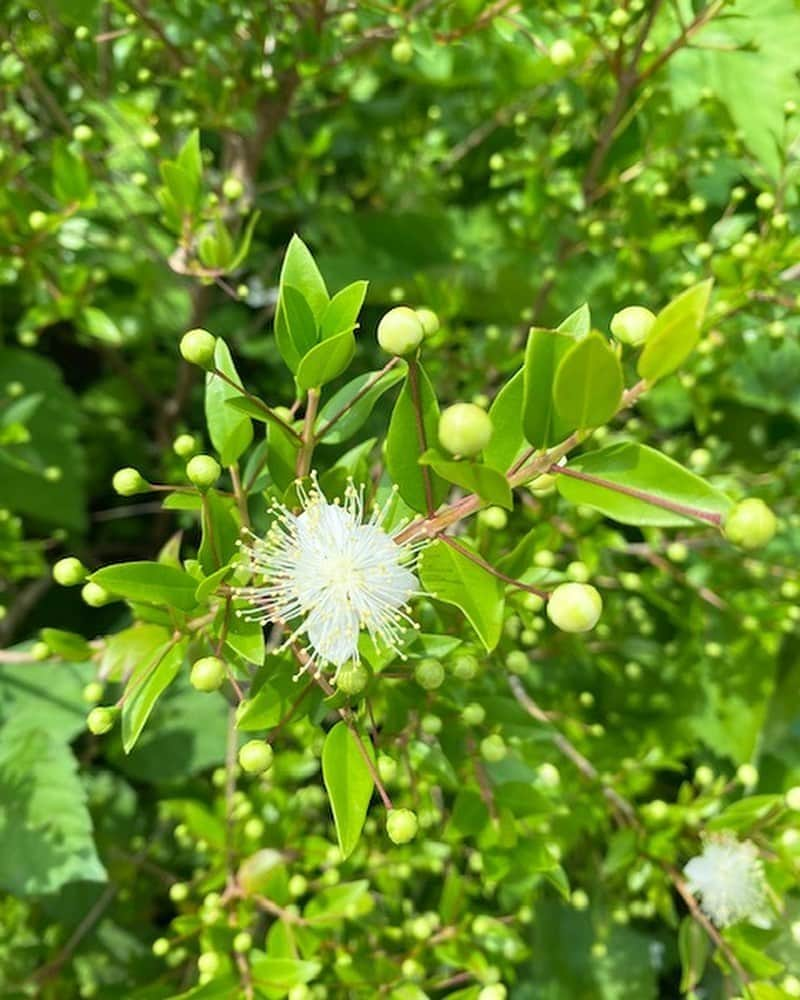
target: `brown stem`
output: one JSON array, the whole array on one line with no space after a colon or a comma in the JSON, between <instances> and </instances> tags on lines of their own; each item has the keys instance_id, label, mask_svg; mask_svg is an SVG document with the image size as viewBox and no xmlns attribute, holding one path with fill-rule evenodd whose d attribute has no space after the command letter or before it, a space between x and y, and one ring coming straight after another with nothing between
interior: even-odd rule
<instances>
[{"instance_id":1,"label":"brown stem","mask_svg":"<svg viewBox=\"0 0 800 1000\"><path fill-rule=\"evenodd\" d=\"M347 404L316 432L315 436L317 440L321 442L327 433L346 413L350 411L357 402L380 381L381 378L401 360L397 357L393 357L385 366L370 379L365 384Z\"/></svg>"},{"instance_id":2,"label":"brown stem","mask_svg":"<svg viewBox=\"0 0 800 1000\"><path fill-rule=\"evenodd\" d=\"M494 567L477 554L451 537L443 534L439 540L463 555L477 565L505 583L517 589L532 593L546 601L550 596L548 592L522 582L506 575Z\"/></svg>"},{"instance_id":3,"label":"brown stem","mask_svg":"<svg viewBox=\"0 0 800 1000\"><path fill-rule=\"evenodd\" d=\"M268 420L280 425L281 429L294 438L299 442L301 437L290 425L283 420L266 404L256 396L252 394L241 385L218 369L214 369L213 374L235 389L252 404L261 411Z\"/></svg>"},{"instance_id":4,"label":"brown stem","mask_svg":"<svg viewBox=\"0 0 800 1000\"><path fill-rule=\"evenodd\" d=\"M243 527L250 528L250 520L246 494L242 487L238 464L234 463L229 468L233 486L234 497L235 496Z\"/></svg>"}]
</instances>

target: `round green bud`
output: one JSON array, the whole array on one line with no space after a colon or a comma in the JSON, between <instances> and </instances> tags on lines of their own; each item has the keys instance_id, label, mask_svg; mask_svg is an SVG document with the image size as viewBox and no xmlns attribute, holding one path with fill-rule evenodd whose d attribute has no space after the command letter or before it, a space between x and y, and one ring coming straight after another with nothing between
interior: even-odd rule
<instances>
[{"instance_id":1,"label":"round green bud","mask_svg":"<svg viewBox=\"0 0 800 1000\"><path fill-rule=\"evenodd\" d=\"M396 760L385 754L380 754L377 761L378 772L381 779L385 784L393 782L397 775L398 766Z\"/></svg>"},{"instance_id":2,"label":"round green bud","mask_svg":"<svg viewBox=\"0 0 800 1000\"><path fill-rule=\"evenodd\" d=\"M553 788L559 785L561 778L558 768L549 762L545 762L537 768L537 772L539 779L545 787Z\"/></svg>"},{"instance_id":3,"label":"round green bud","mask_svg":"<svg viewBox=\"0 0 800 1000\"><path fill-rule=\"evenodd\" d=\"M262 740L250 740L239 749L238 760L240 765L247 774L261 774L271 767L273 760L273 752L271 746Z\"/></svg>"},{"instance_id":4,"label":"round green bud","mask_svg":"<svg viewBox=\"0 0 800 1000\"><path fill-rule=\"evenodd\" d=\"M213 977L220 970L221 964L220 956L215 952L204 952L199 955L197 962L197 967L199 972L205 975Z\"/></svg>"},{"instance_id":5,"label":"round green bud","mask_svg":"<svg viewBox=\"0 0 800 1000\"><path fill-rule=\"evenodd\" d=\"M473 702L468 704L462 709L461 716L463 722L469 726L479 726L483 724L486 714L484 707L478 703Z\"/></svg>"},{"instance_id":6,"label":"round green bud","mask_svg":"<svg viewBox=\"0 0 800 1000\"><path fill-rule=\"evenodd\" d=\"M723 530L729 541L746 549L755 549L767 544L775 534L777 525L775 516L766 504L759 498L748 498L736 505L726 519Z\"/></svg>"},{"instance_id":7,"label":"round green bud","mask_svg":"<svg viewBox=\"0 0 800 1000\"><path fill-rule=\"evenodd\" d=\"M501 530L507 526L508 518L506 511L500 507L489 507L482 510L478 513L478 521L491 530Z\"/></svg>"},{"instance_id":8,"label":"round green bud","mask_svg":"<svg viewBox=\"0 0 800 1000\"><path fill-rule=\"evenodd\" d=\"M51 652L49 647L45 641L37 641L30 647L30 654L34 660L43 661L49 657Z\"/></svg>"},{"instance_id":9,"label":"round green bud","mask_svg":"<svg viewBox=\"0 0 800 1000\"><path fill-rule=\"evenodd\" d=\"M527 673L530 666L530 661L528 656L523 650L512 650L506 657L505 664L507 668L512 674L523 675Z\"/></svg>"},{"instance_id":10,"label":"round green bud","mask_svg":"<svg viewBox=\"0 0 800 1000\"><path fill-rule=\"evenodd\" d=\"M422 731L429 735L438 735L441 731L443 723L440 717L432 714L425 714L420 721L420 727Z\"/></svg>"},{"instance_id":11,"label":"round green bud","mask_svg":"<svg viewBox=\"0 0 800 1000\"><path fill-rule=\"evenodd\" d=\"M148 149L152 149L159 145L160 141L160 138L158 134L154 129L149 128L142 131L139 135L139 141L143 148Z\"/></svg>"},{"instance_id":12,"label":"round green bud","mask_svg":"<svg viewBox=\"0 0 800 1000\"><path fill-rule=\"evenodd\" d=\"M47 214L40 210L33 210L28 217L29 228L35 232L41 232L48 224L49 218Z\"/></svg>"},{"instance_id":13,"label":"round green bud","mask_svg":"<svg viewBox=\"0 0 800 1000\"><path fill-rule=\"evenodd\" d=\"M483 987L478 994L477 1000L506 1000L508 994L505 986L501 983L493 983Z\"/></svg>"},{"instance_id":14,"label":"round green bud","mask_svg":"<svg viewBox=\"0 0 800 1000\"><path fill-rule=\"evenodd\" d=\"M233 938L232 947L235 953L244 954L251 950L253 945L253 939L251 934L246 931L241 931Z\"/></svg>"},{"instance_id":15,"label":"round green bud","mask_svg":"<svg viewBox=\"0 0 800 1000\"><path fill-rule=\"evenodd\" d=\"M356 695L363 691L367 684L369 679L369 673L367 669L362 663L350 662L341 667L338 672L336 679L336 685L337 689L348 695Z\"/></svg>"},{"instance_id":16,"label":"round green bud","mask_svg":"<svg viewBox=\"0 0 800 1000\"><path fill-rule=\"evenodd\" d=\"M407 843L414 839L418 830L418 820L416 814L410 809L393 809L389 811L386 823L387 834L392 842L398 845Z\"/></svg>"},{"instance_id":17,"label":"round green bud","mask_svg":"<svg viewBox=\"0 0 800 1000\"><path fill-rule=\"evenodd\" d=\"M749 763L744 763L737 768L736 775L737 779L741 784L747 788L752 788L757 785L759 778L759 773L756 767Z\"/></svg>"},{"instance_id":18,"label":"round green bud","mask_svg":"<svg viewBox=\"0 0 800 1000\"><path fill-rule=\"evenodd\" d=\"M441 686L445 678L445 673L444 668L438 660L431 658L427 658L418 662L415 668L414 675L418 684L426 690L433 690Z\"/></svg>"},{"instance_id":19,"label":"round green bud","mask_svg":"<svg viewBox=\"0 0 800 1000\"><path fill-rule=\"evenodd\" d=\"M187 362L207 369L213 367L216 344L216 337L204 329L196 328L185 333L180 342L180 353Z\"/></svg>"},{"instance_id":20,"label":"round green bud","mask_svg":"<svg viewBox=\"0 0 800 1000\"><path fill-rule=\"evenodd\" d=\"M157 957L163 957L170 951L170 944L167 938L161 937L154 941L151 947L152 953Z\"/></svg>"},{"instance_id":21,"label":"round green bud","mask_svg":"<svg viewBox=\"0 0 800 1000\"><path fill-rule=\"evenodd\" d=\"M108 707L96 707L89 712L86 722L88 730L95 735L102 735L111 730L114 725L117 713L116 709Z\"/></svg>"},{"instance_id":22,"label":"round green bud","mask_svg":"<svg viewBox=\"0 0 800 1000\"><path fill-rule=\"evenodd\" d=\"M424 326L417 312L409 307L399 306L392 309L383 316L378 325L377 332L377 339L382 349L391 354L398 356L403 356L413 353L423 341L425 334Z\"/></svg>"},{"instance_id":23,"label":"round green bud","mask_svg":"<svg viewBox=\"0 0 800 1000\"><path fill-rule=\"evenodd\" d=\"M756 205L758 209L764 212L769 212L773 210L775 206L775 197L770 191L763 191L756 197Z\"/></svg>"},{"instance_id":24,"label":"round green bud","mask_svg":"<svg viewBox=\"0 0 800 1000\"><path fill-rule=\"evenodd\" d=\"M90 607L99 608L112 601L113 597L105 588L89 580L83 587L81 591L81 596L84 602Z\"/></svg>"},{"instance_id":25,"label":"round green bud","mask_svg":"<svg viewBox=\"0 0 800 1000\"><path fill-rule=\"evenodd\" d=\"M645 307L639 306L629 306L616 313L612 318L610 328L613 335L621 342L634 346L644 343L656 320L655 314Z\"/></svg>"},{"instance_id":26,"label":"round green bud","mask_svg":"<svg viewBox=\"0 0 800 1000\"><path fill-rule=\"evenodd\" d=\"M619 29L626 27L630 20L630 16L627 10L621 7L611 12L609 16L609 23L614 27Z\"/></svg>"},{"instance_id":27,"label":"round green bud","mask_svg":"<svg viewBox=\"0 0 800 1000\"><path fill-rule=\"evenodd\" d=\"M484 449L491 439L493 427L490 417L483 409L472 403L457 403L444 410L440 417L438 431L439 440L444 449L454 455L474 456Z\"/></svg>"},{"instance_id":28,"label":"round green bud","mask_svg":"<svg viewBox=\"0 0 800 1000\"><path fill-rule=\"evenodd\" d=\"M244 185L240 178L233 176L229 176L225 178L222 187L222 192L225 198L230 201L235 201L242 197L244 193Z\"/></svg>"},{"instance_id":29,"label":"round green bud","mask_svg":"<svg viewBox=\"0 0 800 1000\"><path fill-rule=\"evenodd\" d=\"M212 456L200 454L190 459L186 466L186 475L190 482L202 491L206 491L214 485L221 475L221 466Z\"/></svg>"},{"instance_id":30,"label":"round green bud","mask_svg":"<svg viewBox=\"0 0 800 1000\"><path fill-rule=\"evenodd\" d=\"M75 557L66 557L57 561L52 568L52 574L54 581L62 586L74 586L82 583L85 579L87 574L87 570L80 560Z\"/></svg>"},{"instance_id":31,"label":"round green bud","mask_svg":"<svg viewBox=\"0 0 800 1000\"><path fill-rule=\"evenodd\" d=\"M73 137L77 143L88 143L93 137L93 130L88 124L78 124L73 130Z\"/></svg>"},{"instance_id":32,"label":"round green bud","mask_svg":"<svg viewBox=\"0 0 800 1000\"><path fill-rule=\"evenodd\" d=\"M79 41L83 41L87 40L90 36L90 32L89 28L85 25L80 25L75 28L74 35L75 39Z\"/></svg>"},{"instance_id":33,"label":"round green bud","mask_svg":"<svg viewBox=\"0 0 800 1000\"><path fill-rule=\"evenodd\" d=\"M169 887L169 896L172 901L178 903L185 901L189 895L189 888L186 883L176 882Z\"/></svg>"},{"instance_id":34,"label":"round green bud","mask_svg":"<svg viewBox=\"0 0 800 1000\"><path fill-rule=\"evenodd\" d=\"M295 898L302 896L308 891L308 881L304 875L296 874L289 879L288 885L289 893Z\"/></svg>"},{"instance_id":35,"label":"round green bud","mask_svg":"<svg viewBox=\"0 0 800 1000\"><path fill-rule=\"evenodd\" d=\"M482 756L487 762L494 763L502 761L507 756L507 747L502 737L497 734L493 734L484 738L480 744L480 751Z\"/></svg>"},{"instance_id":36,"label":"round green bud","mask_svg":"<svg viewBox=\"0 0 800 1000\"><path fill-rule=\"evenodd\" d=\"M437 314L431 310L425 307L416 310L416 314L423 328L425 338L432 337L440 328L440 323Z\"/></svg>"},{"instance_id":37,"label":"round green bud","mask_svg":"<svg viewBox=\"0 0 800 1000\"><path fill-rule=\"evenodd\" d=\"M187 459L197 450L197 441L193 434L181 434L173 441L173 450L175 454L182 458Z\"/></svg>"},{"instance_id":38,"label":"round green bud","mask_svg":"<svg viewBox=\"0 0 800 1000\"><path fill-rule=\"evenodd\" d=\"M358 29L359 23L358 16L355 11L347 11L341 15L338 22L341 31L346 34L352 34Z\"/></svg>"},{"instance_id":39,"label":"round green bud","mask_svg":"<svg viewBox=\"0 0 800 1000\"><path fill-rule=\"evenodd\" d=\"M564 67L572 63L575 58L575 52L573 47L570 42L564 39L556 39L549 48L549 57L552 64L558 67Z\"/></svg>"},{"instance_id":40,"label":"round green bud","mask_svg":"<svg viewBox=\"0 0 800 1000\"><path fill-rule=\"evenodd\" d=\"M219 657L213 656L207 656L196 661L191 668L190 681L195 689L202 692L210 692L218 690L224 682L226 675L225 665Z\"/></svg>"},{"instance_id":41,"label":"round green bud","mask_svg":"<svg viewBox=\"0 0 800 1000\"><path fill-rule=\"evenodd\" d=\"M400 64L407 64L411 62L414 56L414 51L412 43L407 38L401 38L394 43L391 49L391 55L393 60Z\"/></svg>"},{"instance_id":42,"label":"round green bud","mask_svg":"<svg viewBox=\"0 0 800 1000\"><path fill-rule=\"evenodd\" d=\"M787 807L793 811L800 811L800 786L792 786L785 794L785 800Z\"/></svg>"},{"instance_id":43,"label":"round green bud","mask_svg":"<svg viewBox=\"0 0 800 1000\"><path fill-rule=\"evenodd\" d=\"M142 476L139 471L131 467L125 467L117 471L112 478L112 487L117 494L125 497L131 496L145 492L149 490L149 484Z\"/></svg>"},{"instance_id":44,"label":"round green bud","mask_svg":"<svg viewBox=\"0 0 800 1000\"><path fill-rule=\"evenodd\" d=\"M454 676L460 680L470 680L475 677L479 669L479 665L478 660L474 656L467 654L462 654L457 657L453 663L452 672Z\"/></svg>"},{"instance_id":45,"label":"round green bud","mask_svg":"<svg viewBox=\"0 0 800 1000\"><path fill-rule=\"evenodd\" d=\"M547 615L556 627L566 632L577 633L588 631L596 625L602 612L602 599L598 591L592 585L577 583L564 583L555 588L547 604Z\"/></svg>"},{"instance_id":46,"label":"round green bud","mask_svg":"<svg viewBox=\"0 0 800 1000\"><path fill-rule=\"evenodd\" d=\"M82 692L82 697L85 702L89 704L96 704L102 698L104 691L104 685L98 681L92 681L85 685Z\"/></svg>"}]
</instances>

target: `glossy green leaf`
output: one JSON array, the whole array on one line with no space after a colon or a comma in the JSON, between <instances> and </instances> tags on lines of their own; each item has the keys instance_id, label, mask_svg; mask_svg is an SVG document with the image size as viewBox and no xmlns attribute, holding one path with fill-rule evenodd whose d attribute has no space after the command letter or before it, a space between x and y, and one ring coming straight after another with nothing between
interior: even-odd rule
<instances>
[{"instance_id":1,"label":"glossy green leaf","mask_svg":"<svg viewBox=\"0 0 800 1000\"><path fill-rule=\"evenodd\" d=\"M62 139L54 144L52 164L53 174L53 192L62 203L83 202L88 198L91 192L91 185L89 173L86 164L83 159L74 153Z\"/></svg>"},{"instance_id":2,"label":"glossy green leaf","mask_svg":"<svg viewBox=\"0 0 800 1000\"><path fill-rule=\"evenodd\" d=\"M241 393L227 382L210 372L206 375L205 398L205 414L210 438L219 455L222 466L233 465L252 442L253 430L250 418L225 404L228 399L241 397ZM218 337L215 354L215 363L218 369L239 385L241 382L227 346L222 339Z\"/></svg>"},{"instance_id":3,"label":"glossy green leaf","mask_svg":"<svg viewBox=\"0 0 800 1000\"><path fill-rule=\"evenodd\" d=\"M532 328L529 334L524 361L522 418L525 437L530 444L538 448L548 447L567 436L573 428L561 421L556 413L553 398L553 385L557 368L563 356L574 344L572 337L546 329Z\"/></svg>"},{"instance_id":4,"label":"glossy green leaf","mask_svg":"<svg viewBox=\"0 0 800 1000\"><path fill-rule=\"evenodd\" d=\"M171 640L156 651L151 660L140 663L131 676L126 687L122 709L122 738L124 751L128 754L134 746L152 711L159 698L176 677L181 667L187 644L185 640L177 643Z\"/></svg>"},{"instance_id":5,"label":"glossy green leaf","mask_svg":"<svg viewBox=\"0 0 800 1000\"><path fill-rule=\"evenodd\" d=\"M386 439L386 467L391 478L397 485L402 498L413 510L426 513L427 507L425 486L419 456L436 442L438 437L439 406L432 386L423 368L418 365L420 399L426 446L421 446L415 408L409 379L407 378L394 407ZM447 483L433 472L429 472L434 508L438 506L447 494Z\"/></svg>"},{"instance_id":6,"label":"glossy green leaf","mask_svg":"<svg viewBox=\"0 0 800 1000\"><path fill-rule=\"evenodd\" d=\"M588 303L584 303L557 326L557 331L568 335L576 339L582 338L588 335L591 329L591 315Z\"/></svg>"},{"instance_id":7,"label":"glossy green leaf","mask_svg":"<svg viewBox=\"0 0 800 1000\"><path fill-rule=\"evenodd\" d=\"M591 476L595 481L589 482L558 474L555 483L561 495L573 503L589 505L620 523L642 526L679 527L698 523L688 511L666 509L654 501L660 501L712 514L725 514L731 506L731 499L701 478L654 449L631 442L624 442L579 457L569 463L568 468ZM631 492L620 492L620 488Z\"/></svg>"},{"instance_id":8,"label":"glossy green leaf","mask_svg":"<svg viewBox=\"0 0 800 1000\"><path fill-rule=\"evenodd\" d=\"M279 490L284 491L293 483L296 477L296 462L299 449L299 440L277 423L269 423L267 433L267 466L273 481Z\"/></svg>"},{"instance_id":9,"label":"glossy green leaf","mask_svg":"<svg viewBox=\"0 0 800 1000\"><path fill-rule=\"evenodd\" d=\"M317 322L311 309L301 292L290 285L285 285L281 291L282 297L283 313L291 340L299 361L312 349L319 339L319 333Z\"/></svg>"},{"instance_id":10,"label":"glossy green leaf","mask_svg":"<svg viewBox=\"0 0 800 1000\"><path fill-rule=\"evenodd\" d=\"M92 648L84 637L78 634L59 629L49 628L42 628L40 634L42 639L47 645L53 654L79 663L90 658L92 654Z\"/></svg>"},{"instance_id":11,"label":"glossy green leaf","mask_svg":"<svg viewBox=\"0 0 800 1000\"><path fill-rule=\"evenodd\" d=\"M341 375L348 367L355 352L355 337L351 331L346 331L321 342L312 348L299 363L296 374L297 385L304 390L321 387Z\"/></svg>"},{"instance_id":12,"label":"glossy green leaf","mask_svg":"<svg viewBox=\"0 0 800 1000\"><path fill-rule=\"evenodd\" d=\"M296 373L301 356L290 335L283 290L287 287L292 287L298 291L310 309L317 325L320 321L329 301L329 297L325 283L309 250L300 238L295 235L291 239L284 257L279 283L279 295L275 317L275 334L280 353L290 370Z\"/></svg>"},{"instance_id":13,"label":"glossy green leaf","mask_svg":"<svg viewBox=\"0 0 800 1000\"><path fill-rule=\"evenodd\" d=\"M56 893L65 884L78 881L105 882L107 877L94 845L91 819L87 805L87 794L78 774L78 765L69 747L42 728L31 727L30 720L12 719L3 725L0 735L0 799L5 805L0 816L0 888L20 896L39 896Z\"/></svg>"},{"instance_id":14,"label":"glossy green leaf","mask_svg":"<svg viewBox=\"0 0 800 1000\"><path fill-rule=\"evenodd\" d=\"M374 785L373 777L355 737L344 722L338 722L326 735L322 753L322 773L332 810L342 857L346 859L356 847L362 831ZM374 752L368 739L362 738L363 748L374 762Z\"/></svg>"},{"instance_id":15,"label":"glossy green leaf","mask_svg":"<svg viewBox=\"0 0 800 1000\"><path fill-rule=\"evenodd\" d=\"M692 352L698 342L713 282L709 279L688 289L667 305L657 316L656 321L648 336L638 362L637 370L640 376L651 383L676 370Z\"/></svg>"},{"instance_id":16,"label":"glossy green leaf","mask_svg":"<svg viewBox=\"0 0 800 1000\"><path fill-rule=\"evenodd\" d=\"M489 410L493 428L493 434L483 453L485 463L502 472L507 472L525 446L526 442L523 426L524 384L524 370L520 369L505 384L495 398Z\"/></svg>"},{"instance_id":17,"label":"glossy green leaf","mask_svg":"<svg viewBox=\"0 0 800 1000\"><path fill-rule=\"evenodd\" d=\"M420 463L429 466L442 478L471 492L477 493L486 503L497 505L510 509L514 508L511 489L504 474L496 469L478 462L449 460L431 448L420 457Z\"/></svg>"},{"instance_id":18,"label":"glossy green leaf","mask_svg":"<svg viewBox=\"0 0 800 1000\"><path fill-rule=\"evenodd\" d=\"M424 549L419 564L419 575L425 589L436 599L456 606L463 612L488 650L494 649L501 637L504 602L504 585L499 579L464 555L438 540Z\"/></svg>"},{"instance_id":19,"label":"glossy green leaf","mask_svg":"<svg viewBox=\"0 0 800 1000\"><path fill-rule=\"evenodd\" d=\"M228 627L226 639L226 645L246 660L259 665L263 663L265 650L263 627L259 622L248 620L231 611L228 620Z\"/></svg>"},{"instance_id":20,"label":"glossy green leaf","mask_svg":"<svg viewBox=\"0 0 800 1000\"><path fill-rule=\"evenodd\" d=\"M559 418L572 428L581 429L600 426L608 421L616 412L619 406L624 386L621 365L617 354L608 342L600 333L594 332L577 341L563 356L558 365L553 386L553 399Z\"/></svg>"},{"instance_id":21,"label":"glossy green leaf","mask_svg":"<svg viewBox=\"0 0 800 1000\"><path fill-rule=\"evenodd\" d=\"M240 529L240 524L237 507L233 499L221 496L217 491L213 489L204 494L201 519L202 533L198 557L205 575L212 573L228 563L236 555Z\"/></svg>"},{"instance_id":22,"label":"glossy green leaf","mask_svg":"<svg viewBox=\"0 0 800 1000\"><path fill-rule=\"evenodd\" d=\"M191 611L195 606L196 581L182 569L156 562L138 561L107 566L91 574L90 579L118 597L137 602L170 606L183 611Z\"/></svg>"},{"instance_id":23,"label":"glossy green leaf","mask_svg":"<svg viewBox=\"0 0 800 1000\"><path fill-rule=\"evenodd\" d=\"M354 329L367 292L368 282L362 280L354 282L337 292L326 306L320 320L320 327L321 337L325 339L335 336L340 333Z\"/></svg>"},{"instance_id":24,"label":"glossy green leaf","mask_svg":"<svg viewBox=\"0 0 800 1000\"><path fill-rule=\"evenodd\" d=\"M368 372L353 379L344 386L323 406L318 417L315 430L318 435L334 417L352 402L359 393L364 393L321 438L321 443L330 444L338 444L346 440L359 430L369 417L377 401L386 391L405 377L406 367L402 362L378 377L379 372ZM364 388L376 379L378 379L364 392Z\"/></svg>"},{"instance_id":25,"label":"glossy green leaf","mask_svg":"<svg viewBox=\"0 0 800 1000\"><path fill-rule=\"evenodd\" d=\"M241 703L237 712L237 728L243 731L251 731L268 729L276 726L287 713L292 705L303 692L303 684L294 680L291 668L275 672Z\"/></svg>"},{"instance_id":26,"label":"glossy green leaf","mask_svg":"<svg viewBox=\"0 0 800 1000\"><path fill-rule=\"evenodd\" d=\"M249 965L254 981L258 983L264 996L282 997L294 987L310 982L318 974L322 967L320 962L295 958L274 958L258 952L250 952Z\"/></svg>"},{"instance_id":27,"label":"glossy green leaf","mask_svg":"<svg viewBox=\"0 0 800 1000\"><path fill-rule=\"evenodd\" d=\"M79 320L81 328L87 335L104 344L114 347L120 346L124 341L124 335L117 325L107 313L96 307L88 306L81 310Z\"/></svg>"}]
</instances>

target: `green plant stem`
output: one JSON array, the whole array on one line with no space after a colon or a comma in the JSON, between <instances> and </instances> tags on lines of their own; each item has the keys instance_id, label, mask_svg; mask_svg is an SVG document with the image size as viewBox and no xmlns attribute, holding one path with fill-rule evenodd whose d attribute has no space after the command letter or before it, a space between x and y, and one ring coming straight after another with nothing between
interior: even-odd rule
<instances>
[{"instance_id":1,"label":"green plant stem","mask_svg":"<svg viewBox=\"0 0 800 1000\"><path fill-rule=\"evenodd\" d=\"M309 389L307 397L303 429L300 439L301 445L296 462L296 474L299 478L303 478L309 474L316 440L314 433L314 426L318 409L320 394L319 389Z\"/></svg>"},{"instance_id":2,"label":"green plant stem","mask_svg":"<svg viewBox=\"0 0 800 1000\"><path fill-rule=\"evenodd\" d=\"M522 582L506 575L487 562L481 557L449 536L443 535L439 540L463 555L475 564L510 586L536 595L544 600L548 600L550 593Z\"/></svg>"},{"instance_id":3,"label":"green plant stem","mask_svg":"<svg viewBox=\"0 0 800 1000\"><path fill-rule=\"evenodd\" d=\"M233 492L235 496L243 527L250 528L250 520L246 493L243 489L242 483L239 471L238 464L234 463L229 469L233 486Z\"/></svg>"},{"instance_id":4,"label":"green plant stem","mask_svg":"<svg viewBox=\"0 0 800 1000\"><path fill-rule=\"evenodd\" d=\"M240 384L216 368L211 373L218 377L240 393L244 397L263 413L268 420L280 426L285 432L300 442L301 436L287 423L278 416L274 412L271 408L256 396L249 392Z\"/></svg>"},{"instance_id":5,"label":"green plant stem","mask_svg":"<svg viewBox=\"0 0 800 1000\"><path fill-rule=\"evenodd\" d=\"M394 356L385 366L370 379L365 384L351 400L326 423L315 435L317 441L322 441L328 432L346 413L352 409L354 405L374 387L386 373L396 366L400 359Z\"/></svg>"}]
</instances>

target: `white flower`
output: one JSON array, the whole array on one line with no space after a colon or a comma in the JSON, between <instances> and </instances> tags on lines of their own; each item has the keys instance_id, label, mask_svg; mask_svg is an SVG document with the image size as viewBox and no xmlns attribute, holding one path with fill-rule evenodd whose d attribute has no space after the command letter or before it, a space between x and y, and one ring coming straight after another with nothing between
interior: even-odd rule
<instances>
[{"instance_id":1,"label":"white flower","mask_svg":"<svg viewBox=\"0 0 800 1000\"><path fill-rule=\"evenodd\" d=\"M252 606L243 613L250 620L287 624L292 630L282 649L304 636L310 656L304 668L313 667L319 672L328 664L338 669L350 661L359 661L358 640L364 628L375 642L398 651L405 630L414 624L408 614L408 599L418 591L417 579L412 571L419 542L398 545L382 526L389 504L365 518L363 492L349 484L343 503L326 501L313 477L313 485L307 493L302 486L296 487L304 509L297 516L281 504L274 507L275 519L264 540L253 536L245 548L251 573L264 583L237 589L237 595L248 600Z\"/></svg>"},{"instance_id":2,"label":"white flower","mask_svg":"<svg viewBox=\"0 0 800 1000\"><path fill-rule=\"evenodd\" d=\"M699 897L702 909L717 926L724 927L744 919L758 918L763 912L766 900L763 865L755 845L750 841L737 841L732 835L726 834L707 842L701 854L691 859L684 868L690 891Z\"/></svg>"}]
</instances>

